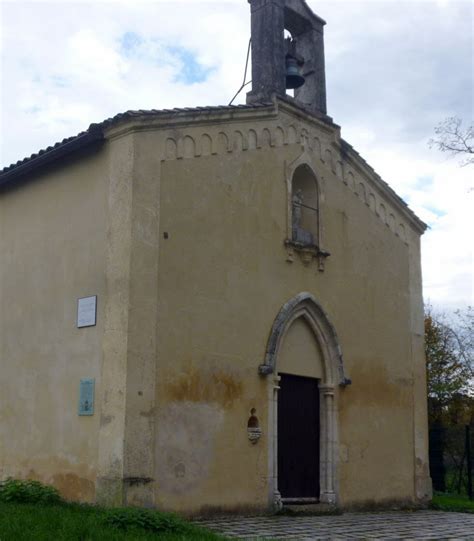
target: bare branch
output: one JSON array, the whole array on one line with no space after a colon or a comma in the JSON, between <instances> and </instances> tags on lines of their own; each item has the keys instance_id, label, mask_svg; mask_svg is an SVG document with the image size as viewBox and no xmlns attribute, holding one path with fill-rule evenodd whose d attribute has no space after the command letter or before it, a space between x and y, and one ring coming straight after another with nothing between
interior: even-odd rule
<instances>
[{"instance_id":1,"label":"bare branch","mask_svg":"<svg viewBox=\"0 0 474 541\"><path fill-rule=\"evenodd\" d=\"M430 148L436 148L442 152L446 152L454 156L462 155L463 159L459 165L463 166L474 163L474 125L470 124L465 128L463 128L461 119L457 117L449 117L437 125L434 130L436 137L429 140L428 144Z\"/></svg>"}]
</instances>

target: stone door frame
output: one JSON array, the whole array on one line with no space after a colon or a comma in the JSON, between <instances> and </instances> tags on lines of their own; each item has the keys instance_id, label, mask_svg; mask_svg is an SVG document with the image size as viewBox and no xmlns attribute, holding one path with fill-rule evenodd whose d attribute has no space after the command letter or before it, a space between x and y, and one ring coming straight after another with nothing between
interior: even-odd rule
<instances>
[{"instance_id":1,"label":"stone door frame","mask_svg":"<svg viewBox=\"0 0 474 541\"><path fill-rule=\"evenodd\" d=\"M283 306L274 322L267 345L265 360L259 367L259 375L268 377L268 473L269 505L275 509L281 509L282 505L281 495L278 489L278 420L277 416L279 381L277 366L278 355L286 333L296 319L303 318L313 333L322 353L324 373L319 385L320 395L320 503L336 504L338 500L338 490L337 475L338 437L337 409L338 387L344 387L350 383L344 373L343 357L335 329L324 311L311 293L304 292L297 295Z\"/></svg>"}]
</instances>

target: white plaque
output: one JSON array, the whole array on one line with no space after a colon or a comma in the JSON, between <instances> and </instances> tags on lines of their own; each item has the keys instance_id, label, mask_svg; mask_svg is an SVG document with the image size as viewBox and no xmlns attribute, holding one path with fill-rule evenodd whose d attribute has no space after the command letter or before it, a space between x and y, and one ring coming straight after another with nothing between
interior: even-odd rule
<instances>
[{"instance_id":1,"label":"white plaque","mask_svg":"<svg viewBox=\"0 0 474 541\"><path fill-rule=\"evenodd\" d=\"M77 327L79 328L83 327L96 326L97 299L97 295L78 299L77 320Z\"/></svg>"}]
</instances>

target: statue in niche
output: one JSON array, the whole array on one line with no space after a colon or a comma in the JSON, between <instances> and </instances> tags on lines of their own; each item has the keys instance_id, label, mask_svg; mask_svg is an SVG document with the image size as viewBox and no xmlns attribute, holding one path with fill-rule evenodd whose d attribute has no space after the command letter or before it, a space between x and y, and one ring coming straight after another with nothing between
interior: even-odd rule
<instances>
[{"instance_id":1,"label":"statue in niche","mask_svg":"<svg viewBox=\"0 0 474 541\"><path fill-rule=\"evenodd\" d=\"M313 236L311 232L307 231L301 227L302 217L302 210L304 206L303 197L303 192L301 189L297 189L294 193L292 199L292 240L296 242L300 243L304 245L314 245L314 240Z\"/></svg>"},{"instance_id":2,"label":"statue in niche","mask_svg":"<svg viewBox=\"0 0 474 541\"><path fill-rule=\"evenodd\" d=\"M293 236L295 236L296 231L300 228L301 224L302 210L303 198L303 194L301 189L297 189L293 195L292 200L292 226Z\"/></svg>"}]
</instances>

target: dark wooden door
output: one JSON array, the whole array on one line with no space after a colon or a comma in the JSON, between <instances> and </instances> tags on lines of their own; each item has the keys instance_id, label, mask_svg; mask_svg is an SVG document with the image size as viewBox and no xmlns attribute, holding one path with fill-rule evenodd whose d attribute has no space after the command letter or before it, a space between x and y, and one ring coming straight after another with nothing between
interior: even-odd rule
<instances>
[{"instance_id":1,"label":"dark wooden door","mask_svg":"<svg viewBox=\"0 0 474 541\"><path fill-rule=\"evenodd\" d=\"M282 498L319 498L320 484L319 475L320 467L319 450L320 428L318 380L311 378L280 374L281 378L278 396L278 487Z\"/></svg>"}]
</instances>

